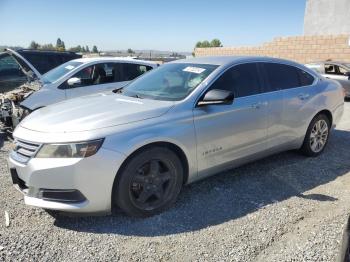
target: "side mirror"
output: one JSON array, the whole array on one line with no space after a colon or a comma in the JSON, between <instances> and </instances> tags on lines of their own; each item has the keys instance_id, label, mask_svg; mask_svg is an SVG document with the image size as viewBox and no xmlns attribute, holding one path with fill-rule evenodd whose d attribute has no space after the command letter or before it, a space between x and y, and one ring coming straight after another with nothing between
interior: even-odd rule
<instances>
[{"instance_id":1,"label":"side mirror","mask_svg":"<svg viewBox=\"0 0 350 262\"><path fill-rule=\"evenodd\" d=\"M81 83L81 79L76 77L74 77L69 79L68 79L67 83L69 86L73 86L80 85Z\"/></svg>"},{"instance_id":2,"label":"side mirror","mask_svg":"<svg viewBox=\"0 0 350 262\"><path fill-rule=\"evenodd\" d=\"M197 105L199 106L214 105L223 105L232 104L233 100L234 100L234 96L233 92L225 90L214 89L209 91L208 91L204 96L198 103Z\"/></svg>"}]
</instances>

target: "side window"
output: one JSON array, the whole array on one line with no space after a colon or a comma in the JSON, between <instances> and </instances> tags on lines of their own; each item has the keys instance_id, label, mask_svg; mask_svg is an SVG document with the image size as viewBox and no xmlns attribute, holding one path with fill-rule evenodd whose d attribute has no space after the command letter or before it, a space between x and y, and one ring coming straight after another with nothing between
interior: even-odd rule
<instances>
[{"instance_id":1,"label":"side window","mask_svg":"<svg viewBox=\"0 0 350 262\"><path fill-rule=\"evenodd\" d=\"M275 63L263 63L269 85L269 91L274 91L292 88L299 87L300 85L299 74L298 76L297 68L287 65Z\"/></svg>"},{"instance_id":2,"label":"side window","mask_svg":"<svg viewBox=\"0 0 350 262\"><path fill-rule=\"evenodd\" d=\"M347 75L348 71L346 68L340 66L338 67L339 69L339 74L342 75Z\"/></svg>"},{"instance_id":3,"label":"side window","mask_svg":"<svg viewBox=\"0 0 350 262\"><path fill-rule=\"evenodd\" d=\"M90 66L84 68L74 75L72 78L79 78L81 83L70 87L66 85L68 88L86 86L95 85L99 85L113 82L114 80L114 71L113 64L100 63L102 64L97 64Z\"/></svg>"},{"instance_id":4,"label":"side window","mask_svg":"<svg viewBox=\"0 0 350 262\"><path fill-rule=\"evenodd\" d=\"M331 64L325 64L325 73L328 74L335 74L333 75L337 74L338 69L339 71L338 66Z\"/></svg>"},{"instance_id":5,"label":"side window","mask_svg":"<svg viewBox=\"0 0 350 262\"><path fill-rule=\"evenodd\" d=\"M297 71L299 76L300 86L305 86L312 85L314 81L315 80L313 76L306 72L298 68L296 68Z\"/></svg>"},{"instance_id":6,"label":"side window","mask_svg":"<svg viewBox=\"0 0 350 262\"><path fill-rule=\"evenodd\" d=\"M125 64L121 64L123 69L123 72L122 81L130 81L138 77L146 72L151 70L152 68L152 67L144 65L129 63L123 63Z\"/></svg>"},{"instance_id":7,"label":"side window","mask_svg":"<svg viewBox=\"0 0 350 262\"><path fill-rule=\"evenodd\" d=\"M211 85L210 90L215 89L226 90L234 92L235 97L243 97L257 94L261 93L259 81L259 77L256 63L246 63L248 64L243 64L235 66L229 69L222 75Z\"/></svg>"}]
</instances>

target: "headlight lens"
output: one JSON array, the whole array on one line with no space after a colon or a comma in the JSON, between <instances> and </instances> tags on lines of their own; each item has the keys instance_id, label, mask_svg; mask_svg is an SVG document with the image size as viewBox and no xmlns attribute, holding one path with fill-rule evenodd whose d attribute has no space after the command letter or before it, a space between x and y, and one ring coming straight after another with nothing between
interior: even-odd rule
<instances>
[{"instance_id":1,"label":"headlight lens","mask_svg":"<svg viewBox=\"0 0 350 262\"><path fill-rule=\"evenodd\" d=\"M36 156L36 158L83 158L91 156L97 153L103 142L103 139L90 141L78 143L62 144L44 144L39 151Z\"/></svg>"}]
</instances>

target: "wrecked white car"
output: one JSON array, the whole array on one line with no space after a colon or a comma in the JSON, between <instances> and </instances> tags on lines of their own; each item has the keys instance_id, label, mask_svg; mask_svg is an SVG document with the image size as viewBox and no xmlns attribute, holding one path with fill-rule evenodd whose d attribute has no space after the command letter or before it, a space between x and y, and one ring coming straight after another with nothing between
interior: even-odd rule
<instances>
[{"instance_id":1,"label":"wrecked white car","mask_svg":"<svg viewBox=\"0 0 350 262\"><path fill-rule=\"evenodd\" d=\"M35 77L32 74L27 76L33 80L17 89L16 89L1 95L0 100L0 119L7 127L15 127L26 115L35 110L64 100L99 92L110 91L121 88L126 85L132 80L158 66L156 63L125 58L108 58L97 57L95 58L82 58L69 61L51 70L43 75L39 74L33 70Z\"/></svg>"}]
</instances>

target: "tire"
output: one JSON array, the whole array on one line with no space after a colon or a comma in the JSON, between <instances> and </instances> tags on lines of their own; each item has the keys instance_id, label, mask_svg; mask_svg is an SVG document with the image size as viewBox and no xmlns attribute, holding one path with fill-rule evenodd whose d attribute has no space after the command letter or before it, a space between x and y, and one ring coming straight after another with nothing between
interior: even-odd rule
<instances>
[{"instance_id":1,"label":"tire","mask_svg":"<svg viewBox=\"0 0 350 262\"><path fill-rule=\"evenodd\" d=\"M170 207L176 200L182 188L184 173L184 169L179 158L174 152L167 148L158 146L145 149L137 153L128 160L118 176L113 191L114 202L127 214L134 217L148 217L159 213Z\"/></svg>"},{"instance_id":2,"label":"tire","mask_svg":"<svg viewBox=\"0 0 350 262\"><path fill-rule=\"evenodd\" d=\"M324 150L328 142L330 133L330 121L327 116L323 114L319 114L312 120L307 130L304 140L303 144L300 150L305 156L315 157L321 154Z\"/></svg>"}]
</instances>

